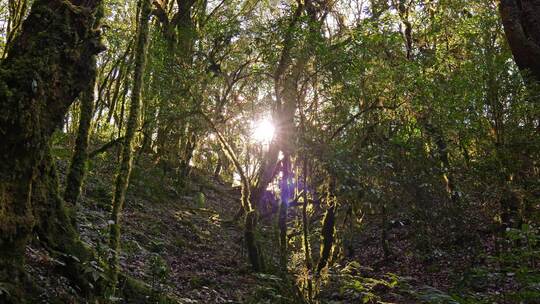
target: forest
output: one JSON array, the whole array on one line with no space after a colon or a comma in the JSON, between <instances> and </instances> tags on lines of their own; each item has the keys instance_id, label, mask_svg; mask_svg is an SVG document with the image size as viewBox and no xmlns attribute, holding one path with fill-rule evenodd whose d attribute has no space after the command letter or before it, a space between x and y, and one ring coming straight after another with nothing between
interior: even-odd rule
<instances>
[{"instance_id":1,"label":"forest","mask_svg":"<svg viewBox=\"0 0 540 304\"><path fill-rule=\"evenodd\" d=\"M336 304L340 303L513 304L540 304L540 0L0 0L0 304L63 303L248 303Z\"/></svg>"}]
</instances>

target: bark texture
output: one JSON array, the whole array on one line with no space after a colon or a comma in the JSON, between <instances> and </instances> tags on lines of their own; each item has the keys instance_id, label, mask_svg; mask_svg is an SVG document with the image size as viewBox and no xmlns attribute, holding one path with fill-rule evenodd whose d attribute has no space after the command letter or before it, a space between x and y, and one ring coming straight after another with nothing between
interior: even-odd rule
<instances>
[{"instance_id":1,"label":"bark texture","mask_svg":"<svg viewBox=\"0 0 540 304\"><path fill-rule=\"evenodd\" d=\"M118 278L118 258L120 247L120 220L131 173L133 154L132 147L138 124L141 101L141 94L146 63L146 56L148 44L149 28L149 21L151 13L151 4L150 0L141 0L141 13L139 23L135 53L135 63L134 80L129 114L119 168L116 178L114 195L112 201L112 211L110 221L110 228L109 245L112 250L109 264L111 287L114 292Z\"/></svg>"},{"instance_id":2,"label":"bark texture","mask_svg":"<svg viewBox=\"0 0 540 304\"><path fill-rule=\"evenodd\" d=\"M327 209L323 220L321 252L319 261L317 265L317 275L320 275L321 271L327 266L332 250L334 244L335 222L335 209L336 207L334 203Z\"/></svg>"},{"instance_id":3,"label":"bark texture","mask_svg":"<svg viewBox=\"0 0 540 304\"><path fill-rule=\"evenodd\" d=\"M76 205L80 195L87 168L89 137L92 117L94 109L96 75L94 74L88 86L81 96L80 101L81 105L78 131L75 148L67 178L66 185L66 189L64 195L64 200L72 205ZM94 57L92 64L96 66L96 61Z\"/></svg>"},{"instance_id":4,"label":"bark texture","mask_svg":"<svg viewBox=\"0 0 540 304\"><path fill-rule=\"evenodd\" d=\"M303 244L305 263L306 270L308 274L306 281L308 292L308 300L312 302L313 294L313 284L311 276L312 268L311 248L310 244L309 235L310 234L308 212L308 187L307 189L308 182L308 163L306 157L303 160L303 192L302 197L303 201L302 208L302 218Z\"/></svg>"},{"instance_id":5,"label":"bark texture","mask_svg":"<svg viewBox=\"0 0 540 304\"><path fill-rule=\"evenodd\" d=\"M323 269L327 266L334 246L335 228L335 216L337 205L337 200L334 194L335 190L336 181L332 179L329 181L326 201L329 206L326 211L322 222L321 241L320 257L316 269L316 273L317 277L319 277Z\"/></svg>"},{"instance_id":6,"label":"bark texture","mask_svg":"<svg viewBox=\"0 0 540 304\"><path fill-rule=\"evenodd\" d=\"M506 36L516 62L518 66L524 73L525 77L531 77L536 82L540 81L540 0L500 0L499 9Z\"/></svg>"},{"instance_id":7,"label":"bark texture","mask_svg":"<svg viewBox=\"0 0 540 304\"><path fill-rule=\"evenodd\" d=\"M6 32L6 40L3 52L2 58L6 57L11 45L15 38L20 32L22 26L23 20L27 12L28 4L28 0L8 0L8 8L9 16L7 21Z\"/></svg>"},{"instance_id":8,"label":"bark texture","mask_svg":"<svg viewBox=\"0 0 540 304\"><path fill-rule=\"evenodd\" d=\"M24 275L22 267L25 246L34 229L44 235L53 229L72 230L61 200L57 199L57 191L49 149L50 138L55 129L61 125L63 117L74 100L87 85L96 71L91 59L103 49L99 37L98 24L95 13L101 1L36 0L20 32L12 43L7 57L0 65L0 157L0 282L8 286L18 287L23 281ZM76 234L66 233L61 236L69 239L63 244L49 235L48 239L61 250L78 239ZM23 297L14 293L11 299L0 299L6 302L24 302Z\"/></svg>"}]
</instances>

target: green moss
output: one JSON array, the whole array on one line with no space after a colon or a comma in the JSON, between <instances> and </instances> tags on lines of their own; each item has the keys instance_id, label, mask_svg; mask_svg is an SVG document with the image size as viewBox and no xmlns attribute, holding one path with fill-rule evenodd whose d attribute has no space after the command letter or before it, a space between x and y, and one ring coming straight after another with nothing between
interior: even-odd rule
<instances>
[{"instance_id":1,"label":"green moss","mask_svg":"<svg viewBox=\"0 0 540 304\"><path fill-rule=\"evenodd\" d=\"M216 284L208 277L204 276L194 276L196 277L192 277L189 281L190 287L192 287L194 289L198 289L204 287L210 287Z\"/></svg>"},{"instance_id":2,"label":"green moss","mask_svg":"<svg viewBox=\"0 0 540 304\"><path fill-rule=\"evenodd\" d=\"M69 212L64 208L62 200L58 196L58 186L48 146L53 132L61 122L62 118L77 95L88 82L91 69L89 62L96 52L85 39L81 40L78 33L88 33L95 19L92 15L76 16L64 5L68 1L54 2L41 0L33 2L32 9L24 23L21 34L15 39L6 59L2 61L0 72L0 128L3 134L3 143L0 151L0 234L0 282L9 282L15 286L22 286L24 279L22 268L25 244L35 230L42 241L53 252L65 258L70 277L82 283L81 274L76 272L79 261L92 255L78 239L78 235L71 225ZM11 295L17 298L16 302L24 303L26 295ZM72 53L76 53L77 57L68 57ZM81 288L85 289L86 284L80 284Z\"/></svg>"},{"instance_id":3,"label":"green moss","mask_svg":"<svg viewBox=\"0 0 540 304\"><path fill-rule=\"evenodd\" d=\"M255 211L251 211L246 214L245 219L245 226L244 235L249 259L253 268L254 272L259 272L264 271L264 262L263 257L256 239L256 235L255 233L257 217Z\"/></svg>"},{"instance_id":4,"label":"green moss","mask_svg":"<svg viewBox=\"0 0 540 304\"><path fill-rule=\"evenodd\" d=\"M205 197L204 193L200 192L198 192L196 198L196 207L199 208L204 208L205 206Z\"/></svg>"},{"instance_id":5,"label":"green moss","mask_svg":"<svg viewBox=\"0 0 540 304\"><path fill-rule=\"evenodd\" d=\"M151 288L143 282L130 277L124 276L120 276L119 281L119 294L123 300L127 303L147 303L148 299L152 294Z\"/></svg>"},{"instance_id":6,"label":"green moss","mask_svg":"<svg viewBox=\"0 0 540 304\"><path fill-rule=\"evenodd\" d=\"M322 232L322 237L321 252L319 261L317 267L317 274L320 274L323 269L327 266L331 253L334 244L335 222L335 204L332 204L327 210L323 219Z\"/></svg>"},{"instance_id":7,"label":"green moss","mask_svg":"<svg viewBox=\"0 0 540 304\"><path fill-rule=\"evenodd\" d=\"M76 205L81 192L81 188L84 180L87 169L89 134L93 112L95 95L94 90L96 75L94 72L92 80L85 91L80 98L81 102L81 111L78 131L75 148L66 182L66 189L64 195L64 200L69 203ZM95 58L93 58L93 63L95 66Z\"/></svg>"},{"instance_id":8,"label":"green moss","mask_svg":"<svg viewBox=\"0 0 540 304\"><path fill-rule=\"evenodd\" d=\"M180 249L183 248L185 248L188 244L184 238L178 237L174 240L174 246Z\"/></svg>"},{"instance_id":9,"label":"green moss","mask_svg":"<svg viewBox=\"0 0 540 304\"><path fill-rule=\"evenodd\" d=\"M137 35L137 43L135 51L135 65L134 78L131 100L130 112L128 118L124 145L123 146L121 160L116 178L114 195L112 201L112 210L110 219L113 224L110 225L109 246L113 251L109 260L109 275L111 283L110 287L114 292L118 278L118 252L120 248L120 221L126 193L129 182L133 159L132 150L133 141L139 122L138 123L141 100L141 93L143 82L143 76L145 68L149 29L149 22L152 6L150 0L142 0L141 13L139 23L139 31Z\"/></svg>"},{"instance_id":10,"label":"green moss","mask_svg":"<svg viewBox=\"0 0 540 304\"><path fill-rule=\"evenodd\" d=\"M157 303L161 304L174 303L179 303L171 298L165 295L161 294L157 294L153 291L151 287L143 282L138 280L131 277L121 274L119 275L118 290L118 297L122 299L122 303L134 304Z\"/></svg>"}]
</instances>

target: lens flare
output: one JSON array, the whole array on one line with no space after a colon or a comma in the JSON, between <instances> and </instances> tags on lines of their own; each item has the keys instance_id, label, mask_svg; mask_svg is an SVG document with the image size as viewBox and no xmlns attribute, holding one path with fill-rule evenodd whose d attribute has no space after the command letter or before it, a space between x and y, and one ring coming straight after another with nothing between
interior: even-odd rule
<instances>
[{"instance_id":1,"label":"lens flare","mask_svg":"<svg viewBox=\"0 0 540 304\"><path fill-rule=\"evenodd\" d=\"M275 132L275 128L271 120L267 118L266 118L254 123L253 126L252 139L256 142L263 144L267 144L270 143L274 136Z\"/></svg>"}]
</instances>

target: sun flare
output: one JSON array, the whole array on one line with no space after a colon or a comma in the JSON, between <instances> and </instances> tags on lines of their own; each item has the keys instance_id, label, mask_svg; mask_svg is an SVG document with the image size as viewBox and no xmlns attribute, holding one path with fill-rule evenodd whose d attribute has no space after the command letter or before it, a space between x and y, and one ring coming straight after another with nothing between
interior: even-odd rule
<instances>
[{"instance_id":1,"label":"sun flare","mask_svg":"<svg viewBox=\"0 0 540 304\"><path fill-rule=\"evenodd\" d=\"M267 118L266 118L264 119L263 119L253 123L253 130L252 137L254 141L259 143L266 144L271 143L269 142L273 139L275 132L275 128L271 120Z\"/></svg>"}]
</instances>

